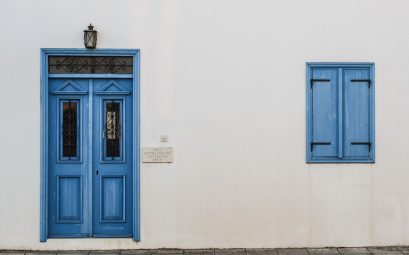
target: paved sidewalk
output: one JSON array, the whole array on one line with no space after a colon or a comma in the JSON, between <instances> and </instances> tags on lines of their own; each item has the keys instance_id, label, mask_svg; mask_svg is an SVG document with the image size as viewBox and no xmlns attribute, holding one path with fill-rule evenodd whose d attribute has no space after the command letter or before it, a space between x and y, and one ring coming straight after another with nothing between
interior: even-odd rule
<instances>
[{"instance_id":1,"label":"paved sidewalk","mask_svg":"<svg viewBox=\"0 0 409 255\"><path fill-rule=\"evenodd\" d=\"M148 250L144 249L130 250L98 251L94 250L86 251L22 251L0 250L0 255L59 255L57 254L66 255L368 255L372 254L377 255L396 255L409 254L409 246L396 246L392 247L376 247L354 248L299 248L277 249L156 249Z\"/></svg>"}]
</instances>

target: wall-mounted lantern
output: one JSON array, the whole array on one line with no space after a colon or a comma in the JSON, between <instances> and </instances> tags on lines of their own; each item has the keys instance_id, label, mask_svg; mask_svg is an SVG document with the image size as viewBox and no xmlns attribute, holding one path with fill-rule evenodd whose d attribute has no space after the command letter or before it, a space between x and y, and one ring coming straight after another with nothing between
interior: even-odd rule
<instances>
[{"instance_id":1,"label":"wall-mounted lantern","mask_svg":"<svg viewBox=\"0 0 409 255\"><path fill-rule=\"evenodd\" d=\"M91 49L95 49L97 44L97 31L92 29L95 27L91 24L90 23L87 30L84 30L84 46L87 48Z\"/></svg>"}]
</instances>

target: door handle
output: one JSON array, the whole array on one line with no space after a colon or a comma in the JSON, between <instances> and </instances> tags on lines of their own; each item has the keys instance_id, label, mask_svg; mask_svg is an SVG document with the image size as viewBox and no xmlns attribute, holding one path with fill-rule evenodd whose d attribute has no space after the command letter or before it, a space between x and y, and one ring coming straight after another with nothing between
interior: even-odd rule
<instances>
[{"instance_id":1,"label":"door handle","mask_svg":"<svg viewBox=\"0 0 409 255\"><path fill-rule=\"evenodd\" d=\"M99 175L99 171L97 169L96 173L97 177Z\"/></svg>"}]
</instances>

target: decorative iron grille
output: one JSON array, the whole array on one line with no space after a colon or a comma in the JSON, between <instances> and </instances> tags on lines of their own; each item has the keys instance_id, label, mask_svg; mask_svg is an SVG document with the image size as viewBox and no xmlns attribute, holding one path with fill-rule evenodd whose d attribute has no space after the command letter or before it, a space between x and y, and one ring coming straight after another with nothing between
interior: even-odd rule
<instances>
[{"instance_id":1,"label":"decorative iron grille","mask_svg":"<svg viewBox=\"0 0 409 255\"><path fill-rule=\"evenodd\" d=\"M106 104L106 156L114 158L115 157L120 157L120 104L113 101Z\"/></svg>"},{"instance_id":2,"label":"decorative iron grille","mask_svg":"<svg viewBox=\"0 0 409 255\"><path fill-rule=\"evenodd\" d=\"M77 157L77 102L73 102L69 100L63 103L63 127L62 131L63 147L63 157L68 157L69 161L73 157Z\"/></svg>"},{"instance_id":3,"label":"decorative iron grille","mask_svg":"<svg viewBox=\"0 0 409 255\"><path fill-rule=\"evenodd\" d=\"M74 56L49 56L48 62L49 70L49 74L58 74L81 73L89 73L104 74L108 73L123 74L133 74L133 57L131 56Z\"/></svg>"}]
</instances>

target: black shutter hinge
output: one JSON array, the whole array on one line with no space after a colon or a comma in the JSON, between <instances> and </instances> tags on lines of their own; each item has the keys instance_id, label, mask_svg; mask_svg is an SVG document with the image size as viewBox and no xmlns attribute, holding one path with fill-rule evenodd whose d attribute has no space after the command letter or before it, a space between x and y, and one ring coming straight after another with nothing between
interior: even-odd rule
<instances>
[{"instance_id":1,"label":"black shutter hinge","mask_svg":"<svg viewBox=\"0 0 409 255\"><path fill-rule=\"evenodd\" d=\"M368 84L368 88L370 88L371 84L371 80L369 79L351 79L351 82L364 82Z\"/></svg>"},{"instance_id":2,"label":"black shutter hinge","mask_svg":"<svg viewBox=\"0 0 409 255\"><path fill-rule=\"evenodd\" d=\"M368 145L369 151L371 151L371 142L351 142L351 145Z\"/></svg>"},{"instance_id":3,"label":"black shutter hinge","mask_svg":"<svg viewBox=\"0 0 409 255\"><path fill-rule=\"evenodd\" d=\"M310 145L310 151L314 150L313 149L313 146L316 145L331 145L331 142L311 142Z\"/></svg>"},{"instance_id":4,"label":"black shutter hinge","mask_svg":"<svg viewBox=\"0 0 409 255\"><path fill-rule=\"evenodd\" d=\"M313 84L316 82L330 82L330 79L310 79L310 85L311 89L313 88Z\"/></svg>"}]
</instances>

